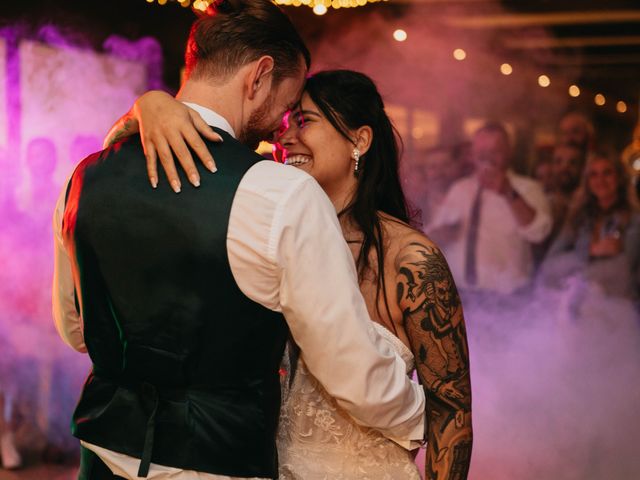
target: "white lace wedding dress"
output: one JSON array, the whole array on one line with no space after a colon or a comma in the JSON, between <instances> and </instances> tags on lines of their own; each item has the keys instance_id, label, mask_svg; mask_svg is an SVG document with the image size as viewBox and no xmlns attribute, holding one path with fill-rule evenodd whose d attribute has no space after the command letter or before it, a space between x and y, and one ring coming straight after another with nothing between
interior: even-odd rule
<instances>
[{"instance_id":1,"label":"white lace wedding dress","mask_svg":"<svg viewBox=\"0 0 640 480\"><path fill-rule=\"evenodd\" d=\"M283 380L284 389L278 434L279 473L281 480L398 480L402 479L420 480L420 476L414 463L412 454L374 430L359 426L343 411L309 372L300 358L290 387L288 372ZM373 324L388 339L406 363L408 372L414 368L414 358L410 350L396 337L381 325Z\"/></svg>"}]
</instances>

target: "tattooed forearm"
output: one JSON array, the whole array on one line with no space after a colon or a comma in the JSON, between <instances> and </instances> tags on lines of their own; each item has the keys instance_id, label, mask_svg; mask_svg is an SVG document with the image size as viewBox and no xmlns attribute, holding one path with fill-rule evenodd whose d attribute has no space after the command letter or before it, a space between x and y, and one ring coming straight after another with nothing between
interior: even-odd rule
<instances>
[{"instance_id":1,"label":"tattooed forearm","mask_svg":"<svg viewBox=\"0 0 640 480\"><path fill-rule=\"evenodd\" d=\"M398 305L402 308L405 328L416 358L417 371L427 395L427 420L429 424L426 471L426 478L442 480L462 480L467 478L472 443L471 410L471 394L469 374L469 357L463 313L459 295L445 259L440 250L425 241L424 243L411 243L401 251L396 261Z\"/></svg>"},{"instance_id":2,"label":"tattooed forearm","mask_svg":"<svg viewBox=\"0 0 640 480\"><path fill-rule=\"evenodd\" d=\"M472 441L462 441L454 446L454 455L451 471L449 478L453 480L463 480L467 478L472 448Z\"/></svg>"},{"instance_id":3,"label":"tattooed forearm","mask_svg":"<svg viewBox=\"0 0 640 480\"><path fill-rule=\"evenodd\" d=\"M119 142L128 136L129 136L139 132L137 121L130 113L127 113L114 124L107 135L105 142L105 147L111 146Z\"/></svg>"}]
</instances>

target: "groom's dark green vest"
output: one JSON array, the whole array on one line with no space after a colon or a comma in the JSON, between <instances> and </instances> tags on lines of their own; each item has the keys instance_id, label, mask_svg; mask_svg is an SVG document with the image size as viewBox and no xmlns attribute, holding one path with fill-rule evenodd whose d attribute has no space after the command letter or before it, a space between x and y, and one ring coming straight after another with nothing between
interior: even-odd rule
<instances>
[{"instance_id":1,"label":"groom's dark green vest","mask_svg":"<svg viewBox=\"0 0 640 480\"><path fill-rule=\"evenodd\" d=\"M224 133L224 144L209 144L219 168L214 175L201 168L202 187L195 189L183 178L182 192L176 195L163 180L155 191L149 186L139 136L85 159L74 173L67 195L63 234L71 249L79 304L84 324L84 338L93 366L73 417L72 430L78 439L141 459L140 474L145 477L149 462L185 469L241 477L278 477L275 438L280 401L279 365L288 331L283 317L250 300L241 292L232 275L225 246L232 202L243 175L262 158Z\"/></svg>"}]
</instances>

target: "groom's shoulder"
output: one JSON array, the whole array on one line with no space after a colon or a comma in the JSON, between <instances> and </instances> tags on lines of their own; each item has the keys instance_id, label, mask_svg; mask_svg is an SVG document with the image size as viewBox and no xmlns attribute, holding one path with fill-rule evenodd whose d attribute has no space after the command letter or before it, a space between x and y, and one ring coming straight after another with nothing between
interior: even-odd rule
<instances>
[{"instance_id":1,"label":"groom's shoulder","mask_svg":"<svg viewBox=\"0 0 640 480\"><path fill-rule=\"evenodd\" d=\"M265 159L256 163L248 170L241 183L240 187L245 190L253 190L276 201L289 196L294 192L302 190L311 194L323 193L314 178L305 172L295 167L286 165L270 160Z\"/></svg>"},{"instance_id":2,"label":"groom's shoulder","mask_svg":"<svg viewBox=\"0 0 640 480\"><path fill-rule=\"evenodd\" d=\"M252 212L247 216L254 218L257 212L263 220L281 218L285 211L288 219L301 219L310 207L317 209L324 209L328 212L335 214L334 208L326 195L314 178L305 172L294 167L285 165L269 160L263 160L253 165L244 176L238 188L234 202L236 212Z\"/></svg>"},{"instance_id":3,"label":"groom's shoulder","mask_svg":"<svg viewBox=\"0 0 640 480\"><path fill-rule=\"evenodd\" d=\"M118 142L88 156L81 161L78 166L82 168L86 168L103 164L106 160L123 158L124 157L133 157L144 156L144 151L142 145L141 140L139 135L132 135Z\"/></svg>"}]
</instances>

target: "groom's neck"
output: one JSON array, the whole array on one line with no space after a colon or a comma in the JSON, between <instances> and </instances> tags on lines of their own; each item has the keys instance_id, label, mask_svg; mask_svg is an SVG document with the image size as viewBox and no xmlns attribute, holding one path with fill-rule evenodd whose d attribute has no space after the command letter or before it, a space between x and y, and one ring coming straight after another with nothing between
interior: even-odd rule
<instances>
[{"instance_id":1,"label":"groom's neck","mask_svg":"<svg viewBox=\"0 0 640 480\"><path fill-rule=\"evenodd\" d=\"M224 82L217 83L209 79L205 80L198 80L190 79L184 82L175 98L180 101L194 103L212 110L226 119L235 132L240 132L242 129L243 107L242 94L242 86L232 78L231 80Z\"/></svg>"}]
</instances>

